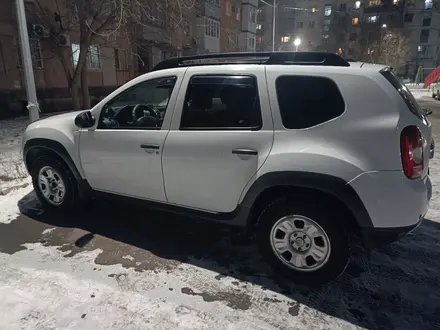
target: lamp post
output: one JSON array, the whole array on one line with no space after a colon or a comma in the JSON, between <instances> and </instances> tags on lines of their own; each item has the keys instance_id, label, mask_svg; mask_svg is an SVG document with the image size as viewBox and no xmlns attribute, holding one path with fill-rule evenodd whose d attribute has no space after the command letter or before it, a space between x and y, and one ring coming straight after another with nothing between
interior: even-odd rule
<instances>
[{"instance_id":1,"label":"lamp post","mask_svg":"<svg viewBox=\"0 0 440 330\"><path fill-rule=\"evenodd\" d=\"M294 41L294 43L293 43L296 48L296 51L298 51L298 47L299 47L301 43L301 39L300 38L296 38Z\"/></svg>"},{"instance_id":2,"label":"lamp post","mask_svg":"<svg viewBox=\"0 0 440 330\"><path fill-rule=\"evenodd\" d=\"M24 75L26 87L27 97L27 108L29 112L29 118L31 122L36 121L39 117L39 112L38 99L37 99L35 83L29 40L25 10L24 1L22 0L16 0L16 6L18 26L19 37L20 41L21 53L21 58L24 71Z\"/></svg>"},{"instance_id":3,"label":"lamp post","mask_svg":"<svg viewBox=\"0 0 440 330\"><path fill-rule=\"evenodd\" d=\"M276 28L276 9L277 3L276 5L276 0L273 0L273 10L272 33L272 49L273 53L275 50L275 46Z\"/></svg>"}]
</instances>

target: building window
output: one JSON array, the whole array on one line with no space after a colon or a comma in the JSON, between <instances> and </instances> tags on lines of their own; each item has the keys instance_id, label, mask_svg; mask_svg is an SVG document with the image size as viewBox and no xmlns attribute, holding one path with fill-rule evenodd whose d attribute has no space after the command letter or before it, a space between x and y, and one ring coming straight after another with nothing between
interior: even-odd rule
<instances>
[{"instance_id":1,"label":"building window","mask_svg":"<svg viewBox=\"0 0 440 330\"><path fill-rule=\"evenodd\" d=\"M360 1L356 1L354 5L354 9L359 9L361 5L361 2Z\"/></svg>"},{"instance_id":2,"label":"building window","mask_svg":"<svg viewBox=\"0 0 440 330\"><path fill-rule=\"evenodd\" d=\"M226 10L226 14L227 16L231 16L232 10L230 0L226 0L226 7L225 5Z\"/></svg>"},{"instance_id":3,"label":"building window","mask_svg":"<svg viewBox=\"0 0 440 330\"><path fill-rule=\"evenodd\" d=\"M355 33L351 33L349 37L349 41L356 41L357 38L357 34Z\"/></svg>"},{"instance_id":4,"label":"building window","mask_svg":"<svg viewBox=\"0 0 440 330\"><path fill-rule=\"evenodd\" d=\"M359 18L358 17L354 17L353 19L352 17L352 25L357 25L359 22Z\"/></svg>"},{"instance_id":5,"label":"building window","mask_svg":"<svg viewBox=\"0 0 440 330\"><path fill-rule=\"evenodd\" d=\"M235 15L235 18L238 22L240 19L240 7L239 7L232 5L231 8L232 13Z\"/></svg>"},{"instance_id":6,"label":"building window","mask_svg":"<svg viewBox=\"0 0 440 330\"><path fill-rule=\"evenodd\" d=\"M191 35L191 26L189 22L184 22L184 30L183 28L184 35L189 36L187 35Z\"/></svg>"},{"instance_id":7,"label":"building window","mask_svg":"<svg viewBox=\"0 0 440 330\"><path fill-rule=\"evenodd\" d=\"M262 42L263 44L264 38L262 36L258 36L257 39L257 43L261 44Z\"/></svg>"},{"instance_id":8,"label":"building window","mask_svg":"<svg viewBox=\"0 0 440 330\"><path fill-rule=\"evenodd\" d=\"M332 12L332 8L331 5L325 5L324 10L324 16L330 16Z\"/></svg>"},{"instance_id":9,"label":"building window","mask_svg":"<svg viewBox=\"0 0 440 330\"><path fill-rule=\"evenodd\" d=\"M354 51L353 48L349 48L347 54L349 55L353 55Z\"/></svg>"},{"instance_id":10,"label":"building window","mask_svg":"<svg viewBox=\"0 0 440 330\"><path fill-rule=\"evenodd\" d=\"M260 7L260 9L257 9L257 17L261 17L263 13L263 11Z\"/></svg>"},{"instance_id":11,"label":"building window","mask_svg":"<svg viewBox=\"0 0 440 330\"><path fill-rule=\"evenodd\" d=\"M248 42L249 47L251 48L255 48L255 39L253 37L249 37Z\"/></svg>"},{"instance_id":12,"label":"building window","mask_svg":"<svg viewBox=\"0 0 440 330\"><path fill-rule=\"evenodd\" d=\"M316 22L312 21L310 22L309 23L309 28L314 29L315 25L315 23Z\"/></svg>"},{"instance_id":13,"label":"building window","mask_svg":"<svg viewBox=\"0 0 440 330\"><path fill-rule=\"evenodd\" d=\"M101 67L100 48L98 45L90 45L88 50L87 57L87 67L93 69L100 69Z\"/></svg>"},{"instance_id":14,"label":"building window","mask_svg":"<svg viewBox=\"0 0 440 330\"><path fill-rule=\"evenodd\" d=\"M303 22L297 22L297 28L301 28L299 29L303 28Z\"/></svg>"},{"instance_id":15,"label":"building window","mask_svg":"<svg viewBox=\"0 0 440 330\"><path fill-rule=\"evenodd\" d=\"M32 62L33 69L42 69L43 67L43 61L41 45L40 41L37 39L29 39L30 50L31 54ZM22 66L22 61L21 50L20 46L17 46L17 56L18 66ZM17 37L16 42L17 40L16 44L19 45L19 40Z\"/></svg>"},{"instance_id":16,"label":"building window","mask_svg":"<svg viewBox=\"0 0 440 330\"><path fill-rule=\"evenodd\" d=\"M430 30L428 29L423 29L425 30L421 30L420 37L420 42L423 43L427 43L429 39Z\"/></svg>"},{"instance_id":17,"label":"building window","mask_svg":"<svg viewBox=\"0 0 440 330\"><path fill-rule=\"evenodd\" d=\"M346 7L347 4L345 3L341 3L340 6L340 10L339 8L340 11L345 12L346 10L347 5Z\"/></svg>"},{"instance_id":18,"label":"building window","mask_svg":"<svg viewBox=\"0 0 440 330\"><path fill-rule=\"evenodd\" d=\"M426 48L422 45L419 45L417 49L418 53L423 53L425 49Z\"/></svg>"},{"instance_id":19,"label":"building window","mask_svg":"<svg viewBox=\"0 0 440 330\"><path fill-rule=\"evenodd\" d=\"M331 21L328 19L327 19L323 21L324 25L330 25Z\"/></svg>"},{"instance_id":20,"label":"building window","mask_svg":"<svg viewBox=\"0 0 440 330\"><path fill-rule=\"evenodd\" d=\"M220 6L220 0L208 0L208 2L217 6Z\"/></svg>"},{"instance_id":21,"label":"building window","mask_svg":"<svg viewBox=\"0 0 440 330\"><path fill-rule=\"evenodd\" d=\"M330 27L326 25L323 27L323 31L329 31Z\"/></svg>"},{"instance_id":22,"label":"building window","mask_svg":"<svg viewBox=\"0 0 440 330\"><path fill-rule=\"evenodd\" d=\"M257 24L256 27L257 30L262 30L262 25L261 24Z\"/></svg>"},{"instance_id":23,"label":"building window","mask_svg":"<svg viewBox=\"0 0 440 330\"><path fill-rule=\"evenodd\" d=\"M250 13L250 19L252 23L255 23L256 21L256 14L255 10L251 10Z\"/></svg>"},{"instance_id":24,"label":"building window","mask_svg":"<svg viewBox=\"0 0 440 330\"><path fill-rule=\"evenodd\" d=\"M290 40L290 36L284 36L281 38L281 42L284 43L288 43Z\"/></svg>"},{"instance_id":25,"label":"building window","mask_svg":"<svg viewBox=\"0 0 440 330\"><path fill-rule=\"evenodd\" d=\"M115 65L116 70L120 70L121 68L121 62L119 49L114 49L114 53Z\"/></svg>"},{"instance_id":26,"label":"building window","mask_svg":"<svg viewBox=\"0 0 440 330\"><path fill-rule=\"evenodd\" d=\"M323 39L329 39L329 34L324 34L323 37Z\"/></svg>"},{"instance_id":27,"label":"building window","mask_svg":"<svg viewBox=\"0 0 440 330\"><path fill-rule=\"evenodd\" d=\"M370 7L375 6L379 6L381 4L381 0L370 0L369 3L369 5Z\"/></svg>"},{"instance_id":28,"label":"building window","mask_svg":"<svg viewBox=\"0 0 440 330\"><path fill-rule=\"evenodd\" d=\"M220 25L219 21L213 20L214 19L205 18L205 35L208 36L216 38L219 38L220 34Z\"/></svg>"},{"instance_id":29,"label":"building window","mask_svg":"<svg viewBox=\"0 0 440 330\"><path fill-rule=\"evenodd\" d=\"M431 0L425 0L425 3L424 8L427 9L432 9L433 7L433 1Z\"/></svg>"},{"instance_id":30,"label":"building window","mask_svg":"<svg viewBox=\"0 0 440 330\"><path fill-rule=\"evenodd\" d=\"M404 21L407 22L412 22L414 17L414 14L412 13L406 13L404 17Z\"/></svg>"},{"instance_id":31,"label":"building window","mask_svg":"<svg viewBox=\"0 0 440 330\"><path fill-rule=\"evenodd\" d=\"M373 16L367 16L366 18L366 22L371 23L377 23L379 17L377 16L379 15L375 15Z\"/></svg>"},{"instance_id":32,"label":"building window","mask_svg":"<svg viewBox=\"0 0 440 330\"><path fill-rule=\"evenodd\" d=\"M313 6L311 10L313 14L314 13L316 12L316 8L314 7Z\"/></svg>"},{"instance_id":33,"label":"building window","mask_svg":"<svg viewBox=\"0 0 440 330\"><path fill-rule=\"evenodd\" d=\"M97 45L90 45L87 53L86 64L88 68L95 69L100 69L101 67L101 60L100 47ZM80 45L78 44L72 44L71 46L73 63L74 67L76 67L79 61L80 49Z\"/></svg>"},{"instance_id":34,"label":"building window","mask_svg":"<svg viewBox=\"0 0 440 330\"><path fill-rule=\"evenodd\" d=\"M424 18L423 21L422 26L430 26L431 24L431 18Z\"/></svg>"}]
</instances>

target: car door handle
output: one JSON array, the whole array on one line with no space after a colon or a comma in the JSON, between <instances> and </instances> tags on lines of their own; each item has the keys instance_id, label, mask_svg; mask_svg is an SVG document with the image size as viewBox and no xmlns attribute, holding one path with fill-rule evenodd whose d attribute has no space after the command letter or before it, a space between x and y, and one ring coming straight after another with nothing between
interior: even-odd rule
<instances>
[{"instance_id":1,"label":"car door handle","mask_svg":"<svg viewBox=\"0 0 440 330\"><path fill-rule=\"evenodd\" d=\"M257 150L242 148L232 149L232 154L243 155L258 155L258 151Z\"/></svg>"},{"instance_id":2,"label":"car door handle","mask_svg":"<svg viewBox=\"0 0 440 330\"><path fill-rule=\"evenodd\" d=\"M141 144L140 147L144 149L153 149L157 150L160 149L160 146L156 144Z\"/></svg>"}]
</instances>

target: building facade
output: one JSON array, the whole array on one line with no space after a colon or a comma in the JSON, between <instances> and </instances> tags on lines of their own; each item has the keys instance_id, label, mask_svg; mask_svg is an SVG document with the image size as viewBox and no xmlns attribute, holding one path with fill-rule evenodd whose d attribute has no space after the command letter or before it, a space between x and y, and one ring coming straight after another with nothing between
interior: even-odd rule
<instances>
[{"instance_id":1,"label":"building facade","mask_svg":"<svg viewBox=\"0 0 440 330\"><path fill-rule=\"evenodd\" d=\"M297 48L294 44L294 40L298 38L301 42L297 50L315 50L319 48L323 42L322 38L324 29L324 9L326 4L326 0L301 0L293 1L281 0L276 2L276 8L273 7L273 2L269 3L260 2L257 18L257 49L263 51L263 50L288 51L296 50ZM274 9L275 11L275 38L273 38L273 31Z\"/></svg>"}]
</instances>

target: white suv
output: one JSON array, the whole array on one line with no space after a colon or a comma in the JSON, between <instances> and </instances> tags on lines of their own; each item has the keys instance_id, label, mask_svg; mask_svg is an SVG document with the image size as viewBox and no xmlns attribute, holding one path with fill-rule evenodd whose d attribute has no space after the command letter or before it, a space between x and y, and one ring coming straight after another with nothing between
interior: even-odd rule
<instances>
[{"instance_id":1,"label":"white suv","mask_svg":"<svg viewBox=\"0 0 440 330\"><path fill-rule=\"evenodd\" d=\"M30 124L24 135L23 156L37 195L46 208L67 210L97 192L141 200L150 206L244 228L249 233L256 233L256 240L263 256L277 271L286 273L297 282L316 284L333 279L344 271L350 259L350 235L358 235L367 248L398 239L416 227L426 214L431 193L428 165L433 153L430 123L408 90L386 67L346 61L334 53L276 53L213 54L164 60L151 72L134 79L112 93L90 110L55 116Z\"/></svg>"}]
</instances>

